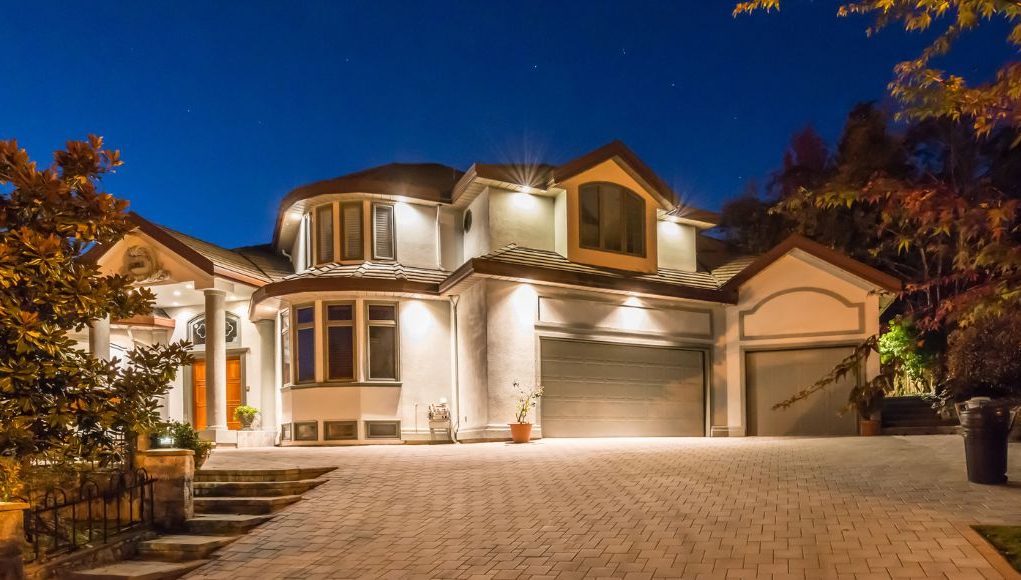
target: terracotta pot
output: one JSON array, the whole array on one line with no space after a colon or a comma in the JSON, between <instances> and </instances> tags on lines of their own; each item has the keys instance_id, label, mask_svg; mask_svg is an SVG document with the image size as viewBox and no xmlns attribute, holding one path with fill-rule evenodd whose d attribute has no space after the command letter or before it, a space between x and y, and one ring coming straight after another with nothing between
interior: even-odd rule
<instances>
[{"instance_id":1,"label":"terracotta pot","mask_svg":"<svg viewBox=\"0 0 1021 580\"><path fill-rule=\"evenodd\" d=\"M532 425L531 423L510 423L509 425L511 433L511 438L514 443L528 443L531 437Z\"/></svg>"},{"instance_id":2,"label":"terracotta pot","mask_svg":"<svg viewBox=\"0 0 1021 580\"><path fill-rule=\"evenodd\" d=\"M881 433L881 421L874 419L863 419L859 418L859 431L861 436L879 436Z\"/></svg>"}]
</instances>

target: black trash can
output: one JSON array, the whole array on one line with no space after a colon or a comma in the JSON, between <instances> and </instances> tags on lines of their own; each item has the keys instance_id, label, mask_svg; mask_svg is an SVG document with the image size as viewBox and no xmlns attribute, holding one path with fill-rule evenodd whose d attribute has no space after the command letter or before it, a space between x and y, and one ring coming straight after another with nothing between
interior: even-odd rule
<instances>
[{"instance_id":1,"label":"black trash can","mask_svg":"<svg viewBox=\"0 0 1021 580\"><path fill-rule=\"evenodd\" d=\"M982 484L1004 484L1007 480L1007 439L1010 423L1010 412L1007 406L991 403L972 407L965 406L959 409L960 422L963 429L964 435L967 469L969 481Z\"/></svg>"}]
</instances>

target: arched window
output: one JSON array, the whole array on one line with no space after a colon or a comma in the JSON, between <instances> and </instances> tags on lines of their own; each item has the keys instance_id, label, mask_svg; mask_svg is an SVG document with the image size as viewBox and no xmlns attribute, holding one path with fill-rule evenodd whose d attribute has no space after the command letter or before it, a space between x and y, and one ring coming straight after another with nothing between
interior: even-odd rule
<instances>
[{"instance_id":1,"label":"arched window","mask_svg":"<svg viewBox=\"0 0 1021 580\"><path fill-rule=\"evenodd\" d=\"M580 247L585 248L644 257L646 252L645 245L646 233L645 202L642 197L626 188L610 183L590 183L580 186L579 220L580 228Z\"/></svg>"},{"instance_id":2,"label":"arched window","mask_svg":"<svg viewBox=\"0 0 1021 580\"><path fill-rule=\"evenodd\" d=\"M206 320L204 314L194 318L189 322L188 331L189 341L196 347L200 346L204 347L206 340ZM240 344L240 321L239 317L228 311L225 315L225 338L227 346Z\"/></svg>"}]
</instances>

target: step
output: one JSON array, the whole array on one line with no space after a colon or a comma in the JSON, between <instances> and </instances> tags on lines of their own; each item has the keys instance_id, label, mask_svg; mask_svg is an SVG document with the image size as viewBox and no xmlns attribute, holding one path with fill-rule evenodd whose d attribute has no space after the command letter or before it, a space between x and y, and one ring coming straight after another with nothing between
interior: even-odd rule
<instances>
[{"instance_id":1,"label":"step","mask_svg":"<svg viewBox=\"0 0 1021 580\"><path fill-rule=\"evenodd\" d=\"M224 535L243 535L255 527L273 518L272 515L222 514L199 514L185 522L187 531L193 534Z\"/></svg>"},{"instance_id":2,"label":"step","mask_svg":"<svg viewBox=\"0 0 1021 580\"><path fill-rule=\"evenodd\" d=\"M129 560L85 570L70 572L65 576L70 580L172 580L180 577L208 562L208 560L196 560L188 562L168 562L137 560Z\"/></svg>"},{"instance_id":3,"label":"step","mask_svg":"<svg viewBox=\"0 0 1021 580\"><path fill-rule=\"evenodd\" d=\"M324 468L297 468L248 470L242 469L201 469L194 474L194 482L258 482L281 481L294 481L315 479L326 473L333 471L337 467L326 467Z\"/></svg>"},{"instance_id":4,"label":"step","mask_svg":"<svg viewBox=\"0 0 1021 580\"><path fill-rule=\"evenodd\" d=\"M194 496L199 497L254 497L259 496L264 497L290 495L299 495L326 482L326 479L306 479L293 481L243 481L221 482L197 482L193 483Z\"/></svg>"},{"instance_id":5,"label":"step","mask_svg":"<svg viewBox=\"0 0 1021 580\"><path fill-rule=\"evenodd\" d=\"M149 560L157 560L167 562L184 562L208 558L212 553L235 540L237 536L189 535L163 535L155 539L142 542L138 545L138 553L140 557Z\"/></svg>"},{"instance_id":6,"label":"step","mask_svg":"<svg viewBox=\"0 0 1021 580\"><path fill-rule=\"evenodd\" d=\"M270 514L302 499L301 495L287 495L285 496L261 497L196 497L193 501L195 513L204 514Z\"/></svg>"},{"instance_id":7,"label":"step","mask_svg":"<svg viewBox=\"0 0 1021 580\"><path fill-rule=\"evenodd\" d=\"M919 435L960 434L962 429L959 426L954 425L950 426L924 426L902 427L884 427L880 430L882 435L907 435L905 436Z\"/></svg>"}]
</instances>

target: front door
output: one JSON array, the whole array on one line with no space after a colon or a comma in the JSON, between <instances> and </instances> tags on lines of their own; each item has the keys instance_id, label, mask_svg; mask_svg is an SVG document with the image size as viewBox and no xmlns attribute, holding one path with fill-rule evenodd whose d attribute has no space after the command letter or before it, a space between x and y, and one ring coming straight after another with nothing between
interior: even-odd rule
<instances>
[{"instance_id":1,"label":"front door","mask_svg":"<svg viewBox=\"0 0 1021 580\"><path fill-rule=\"evenodd\" d=\"M206 392L206 360L196 360L192 365L193 407L193 427L197 430L204 430L208 424ZM239 430L241 426L234 415L236 408L242 404L241 373L241 361L239 356L227 357L227 398L227 424L229 429Z\"/></svg>"}]
</instances>

